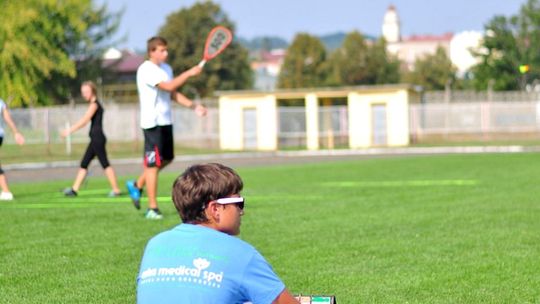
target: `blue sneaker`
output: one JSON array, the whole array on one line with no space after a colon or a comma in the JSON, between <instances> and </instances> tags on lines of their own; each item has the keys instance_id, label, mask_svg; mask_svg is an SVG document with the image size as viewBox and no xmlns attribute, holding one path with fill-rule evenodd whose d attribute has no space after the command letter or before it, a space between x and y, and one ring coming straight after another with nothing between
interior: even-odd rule
<instances>
[{"instance_id":1,"label":"blue sneaker","mask_svg":"<svg viewBox=\"0 0 540 304\"><path fill-rule=\"evenodd\" d=\"M145 215L144 215L146 219L157 220L163 219L163 216L159 210L155 209L148 209L145 213Z\"/></svg>"},{"instance_id":2,"label":"blue sneaker","mask_svg":"<svg viewBox=\"0 0 540 304\"><path fill-rule=\"evenodd\" d=\"M131 199L132 199L132 202L136 209L140 209L140 205L141 191L139 188L137 188L134 180L130 180L126 182L126 186Z\"/></svg>"}]
</instances>

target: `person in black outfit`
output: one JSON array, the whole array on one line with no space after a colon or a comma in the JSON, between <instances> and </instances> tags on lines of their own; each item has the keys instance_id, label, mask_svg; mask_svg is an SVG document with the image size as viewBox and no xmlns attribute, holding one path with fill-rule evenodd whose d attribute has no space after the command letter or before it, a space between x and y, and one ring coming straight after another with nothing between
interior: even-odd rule
<instances>
[{"instance_id":1,"label":"person in black outfit","mask_svg":"<svg viewBox=\"0 0 540 304\"><path fill-rule=\"evenodd\" d=\"M63 131L61 135L65 137L83 127L89 122L91 122L90 130L89 134L90 138L90 142L84 155L81 161L80 168L73 184L72 187L64 190L65 196L77 196L79 189L87 174L89 165L93 158L97 156L100 163L110 184L112 189L108 196L114 197L121 194L120 190L118 187L116 176L114 171L108 160L105 147L106 143L106 138L102 128L103 113L104 111L102 106L97 99L97 89L95 84L90 81L86 81L81 86L81 94L84 99L90 103L84 116L70 128Z\"/></svg>"}]
</instances>

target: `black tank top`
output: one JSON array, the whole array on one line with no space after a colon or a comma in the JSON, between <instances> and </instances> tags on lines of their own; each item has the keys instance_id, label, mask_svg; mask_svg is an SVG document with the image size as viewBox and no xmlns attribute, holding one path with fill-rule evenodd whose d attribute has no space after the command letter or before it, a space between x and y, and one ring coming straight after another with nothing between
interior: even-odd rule
<instances>
[{"instance_id":1,"label":"black tank top","mask_svg":"<svg viewBox=\"0 0 540 304\"><path fill-rule=\"evenodd\" d=\"M104 134L102 126L103 114L104 110L98 100L95 101L95 102L98 108L94 114L91 119L91 123L90 130L89 134L91 138L96 137L100 137L104 136Z\"/></svg>"}]
</instances>

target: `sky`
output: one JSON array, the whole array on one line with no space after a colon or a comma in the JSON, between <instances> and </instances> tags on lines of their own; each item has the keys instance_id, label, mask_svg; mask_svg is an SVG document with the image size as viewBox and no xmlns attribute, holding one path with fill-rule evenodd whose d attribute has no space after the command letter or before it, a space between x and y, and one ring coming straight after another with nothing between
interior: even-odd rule
<instances>
[{"instance_id":1,"label":"sky","mask_svg":"<svg viewBox=\"0 0 540 304\"><path fill-rule=\"evenodd\" d=\"M383 0L215 0L236 25L236 35L244 38L251 39L258 36L278 36L291 41L297 32L306 32L316 35L320 35L357 30L367 35L380 36L384 14L390 3L396 7L401 23L402 36L417 34L442 34L448 32L456 33L468 30L482 31L485 24L495 15L516 15L526 0ZM106 3L110 11L125 10L117 36L127 38L118 47L139 50L144 49L146 40L159 32L160 27L164 25L169 14L194 4L198 0L94 0L98 4Z\"/></svg>"}]
</instances>

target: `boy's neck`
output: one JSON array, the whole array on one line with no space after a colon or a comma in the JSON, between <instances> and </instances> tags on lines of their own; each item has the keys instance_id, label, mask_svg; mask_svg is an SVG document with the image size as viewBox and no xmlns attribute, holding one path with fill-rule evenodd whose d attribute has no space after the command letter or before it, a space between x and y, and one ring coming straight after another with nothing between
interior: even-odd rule
<instances>
[{"instance_id":1,"label":"boy's neck","mask_svg":"<svg viewBox=\"0 0 540 304\"><path fill-rule=\"evenodd\" d=\"M158 65L162 64L160 63L162 62L158 62L160 61L154 58L149 58L149 62L150 61L155 64Z\"/></svg>"}]
</instances>

